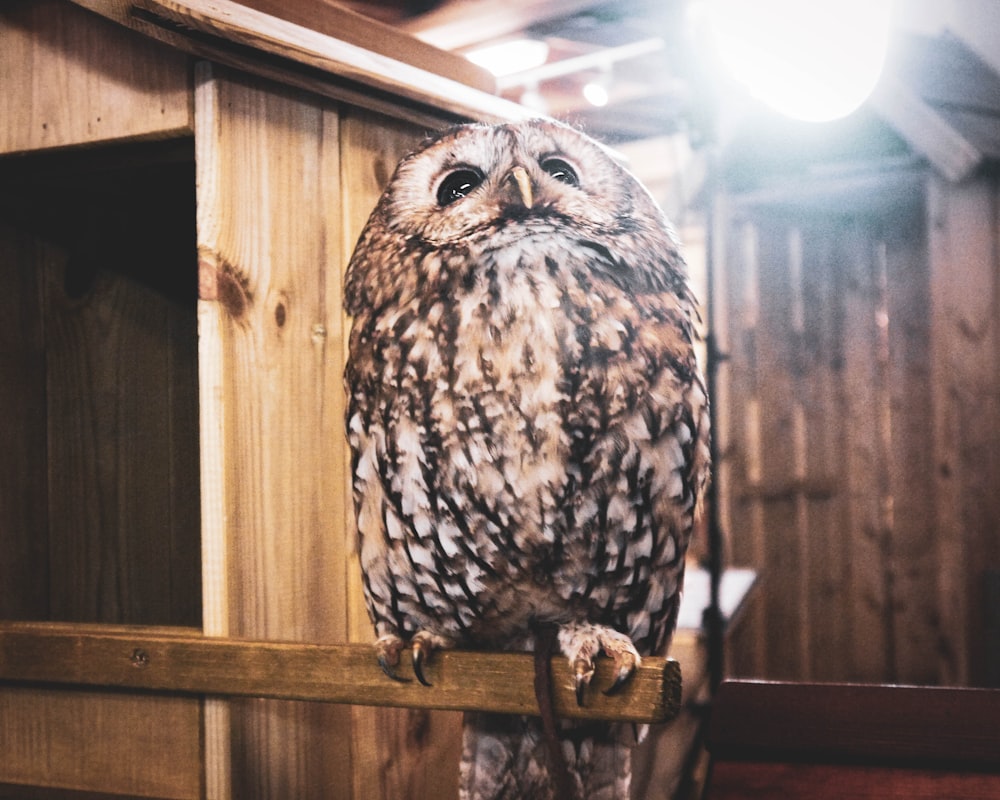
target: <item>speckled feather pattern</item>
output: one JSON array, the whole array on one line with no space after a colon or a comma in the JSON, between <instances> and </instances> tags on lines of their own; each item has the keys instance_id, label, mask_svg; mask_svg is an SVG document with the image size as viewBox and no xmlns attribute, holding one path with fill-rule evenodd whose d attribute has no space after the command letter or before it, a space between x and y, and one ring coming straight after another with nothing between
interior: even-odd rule
<instances>
[{"instance_id":1,"label":"speckled feather pattern","mask_svg":"<svg viewBox=\"0 0 1000 800\"><path fill-rule=\"evenodd\" d=\"M640 654L663 653L675 622L687 545L708 471L707 401L694 350L696 312L675 238L665 218L643 188L595 142L562 124L536 121L500 126L465 126L445 132L402 161L363 232L346 275L345 300L353 321L346 378L359 548L368 608L378 635L409 639L424 630L455 646L530 649L533 625L604 625L628 636ZM488 765L475 766L475 725L470 723L463 766L463 797L508 796L485 787ZM440 182L458 169L473 169L482 182L454 202L440 203ZM559 181L544 168L554 157L573 167L575 182ZM527 203L508 176L516 166L526 171L533 191Z\"/></svg>"}]
</instances>

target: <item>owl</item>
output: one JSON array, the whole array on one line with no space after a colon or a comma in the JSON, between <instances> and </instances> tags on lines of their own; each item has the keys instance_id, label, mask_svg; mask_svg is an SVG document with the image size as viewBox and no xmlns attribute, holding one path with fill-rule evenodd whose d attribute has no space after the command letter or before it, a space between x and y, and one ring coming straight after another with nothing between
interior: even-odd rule
<instances>
[{"instance_id":1,"label":"owl","mask_svg":"<svg viewBox=\"0 0 1000 800\"><path fill-rule=\"evenodd\" d=\"M697 312L676 237L649 193L599 143L563 123L536 120L507 124L457 126L430 140L400 162L360 237L345 277L345 304L353 319L345 378L359 553L367 607L376 631L376 657L391 678L403 647L411 648L415 675L425 683L423 666L437 648L533 650L541 632L548 631L569 663L580 702L585 704L598 655L613 658L616 690L632 676L643 655L664 653L675 625L686 550L708 475L708 408L695 348ZM465 720L460 778L461 798L555 798L557 779L538 719L471 714ZM627 798L632 726L562 721L558 733L571 793L580 798Z\"/></svg>"}]
</instances>

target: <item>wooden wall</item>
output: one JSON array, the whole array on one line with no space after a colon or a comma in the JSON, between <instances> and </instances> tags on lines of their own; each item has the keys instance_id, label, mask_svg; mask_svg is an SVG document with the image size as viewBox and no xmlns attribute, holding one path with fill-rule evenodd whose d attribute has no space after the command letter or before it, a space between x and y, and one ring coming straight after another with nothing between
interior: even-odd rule
<instances>
[{"instance_id":1,"label":"wooden wall","mask_svg":"<svg viewBox=\"0 0 1000 800\"><path fill-rule=\"evenodd\" d=\"M199 300L205 632L243 637L323 642L372 641L353 544L353 508L349 489L342 378L348 325L341 306L341 275L360 230L396 163L425 133L415 126L205 67L199 72L196 91L196 133L199 197ZM456 794L459 714L270 701L246 701L219 708L210 702L206 766L210 796L326 798L334 791L344 797L448 797Z\"/></svg>"},{"instance_id":2,"label":"wooden wall","mask_svg":"<svg viewBox=\"0 0 1000 800\"><path fill-rule=\"evenodd\" d=\"M0 217L0 441L7 457L0 466L0 617L199 626L208 634L320 642L371 641L353 543L342 378L347 332L340 297L342 272L360 229L399 157L429 129L202 64L195 75L190 61L70 5L19 1L0 11L0 74L7 91L0 100ZM0 698L0 794L16 783L163 798L449 797L456 793L460 714L254 700L231 702L3 687Z\"/></svg>"},{"instance_id":3,"label":"wooden wall","mask_svg":"<svg viewBox=\"0 0 1000 800\"><path fill-rule=\"evenodd\" d=\"M924 170L872 176L843 183L788 184L766 192L723 196L718 202L720 278L719 335L730 359L723 368L719 407L723 512L731 562L761 569L761 590L731 646L730 661L734 674L779 679L968 684L990 682L985 663L986 579L1000 564L1000 396L1000 283L996 179L985 176L954 186Z\"/></svg>"}]
</instances>

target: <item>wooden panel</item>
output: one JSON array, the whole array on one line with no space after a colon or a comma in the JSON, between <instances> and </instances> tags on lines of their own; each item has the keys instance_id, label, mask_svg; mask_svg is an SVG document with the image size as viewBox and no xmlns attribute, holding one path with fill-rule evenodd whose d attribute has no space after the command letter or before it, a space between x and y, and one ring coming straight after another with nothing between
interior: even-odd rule
<instances>
[{"instance_id":1,"label":"wooden panel","mask_svg":"<svg viewBox=\"0 0 1000 800\"><path fill-rule=\"evenodd\" d=\"M807 542L802 535L800 520L800 498L796 460L802 437L799 399L796 392L796 338L793 326L793 299L799 289L792 273L793 265L789 245L790 227L786 221L764 219L756 225L758 242L759 312L756 342L758 357L755 366L755 392L760 411L759 439L762 445L760 483L746 487L761 502L763 528L765 532L764 557L768 575L780 583L781 591L765 591L762 597L764 615L770 631L766 652L767 673L776 677L785 677L802 673L808 660L808 627L809 600L804 587L805 567L802 551ZM765 589L774 585L766 580Z\"/></svg>"},{"instance_id":2,"label":"wooden panel","mask_svg":"<svg viewBox=\"0 0 1000 800\"><path fill-rule=\"evenodd\" d=\"M1000 795L1000 776L892 768L819 764L820 765L724 762L713 765L711 776L711 788L705 796L707 800L794 800L798 798L813 800L963 800L990 800Z\"/></svg>"},{"instance_id":3,"label":"wooden panel","mask_svg":"<svg viewBox=\"0 0 1000 800\"><path fill-rule=\"evenodd\" d=\"M930 387L929 316L928 236L924 226L924 206L909 204L882 222L878 257L885 260L887 331L887 377L890 434L887 464L889 479L891 546L886 555L891 582L892 670L885 680L914 684L934 684L942 681L942 659L927 656L937 648L941 636L940 613L941 599L937 591L939 560L936 543L937 525L934 518L933 431Z\"/></svg>"},{"instance_id":4,"label":"wooden panel","mask_svg":"<svg viewBox=\"0 0 1000 800\"><path fill-rule=\"evenodd\" d=\"M444 66L449 78L407 62L412 57L426 67L433 64L421 45L407 44L398 34L385 36L374 53L358 45L374 34L345 28L342 36L331 36L228 0L134 0L128 3L99 0L74 0L75 3L191 54L255 75L363 108L432 125L445 116L454 121L473 119L508 120L530 118L535 112L454 79L471 77L467 66L458 74L448 65ZM325 30L329 15L319 12L316 23ZM283 12L305 22L309 14ZM272 6L272 0L260 0L261 5ZM477 70L480 84L487 76Z\"/></svg>"},{"instance_id":5,"label":"wooden panel","mask_svg":"<svg viewBox=\"0 0 1000 800\"><path fill-rule=\"evenodd\" d=\"M842 582L834 587L830 600L832 613L841 615L849 629L846 645L839 653L831 648L821 649L829 661L827 677L842 680L887 680L890 671L889 624L891 619L883 558L887 533L885 515L887 491L885 432L886 395L883 373L886 355L882 337L885 328L879 326L884 290L874 245L863 218L850 218L837 225L830 244L834 269L831 275L834 296L839 298L839 382L834 401L834 414L842 429L839 447L843 460L838 477L841 492L839 520L844 548L842 556L845 569Z\"/></svg>"},{"instance_id":6,"label":"wooden panel","mask_svg":"<svg viewBox=\"0 0 1000 800\"><path fill-rule=\"evenodd\" d=\"M242 4L270 15L336 38L373 54L378 54L437 74L489 93L495 93L495 79L487 70L474 64L463 56L448 49L439 49L403 32L397 27L381 23L372 17L363 15L328 0L301 0L290 2L286 0L243 0Z\"/></svg>"},{"instance_id":7,"label":"wooden panel","mask_svg":"<svg viewBox=\"0 0 1000 800\"><path fill-rule=\"evenodd\" d=\"M933 472L936 503L934 520L939 557L941 644L945 680L995 685L998 675L989 673L988 652L999 644L987 641L983 631L988 616L985 572L1000 569L1000 498L995 488L1000 484L1000 256L997 179L983 176L954 187L935 177L930 181L927 225L930 238L930 312L932 365L929 377L934 407Z\"/></svg>"},{"instance_id":8,"label":"wooden panel","mask_svg":"<svg viewBox=\"0 0 1000 800\"><path fill-rule=\"evenodd\" d=\"M725 293L716 293L726 307L715 311L715 316L728 320L727 337L721 343L730 357L720 375L724 394L731 399L729 415L724 407L718 417L727 427L713 434L727 444L721 464L712 465L718 477L724 511L722 518L729 520L732 564L760 566L765 564L764 550L765 534L761 502L745 488L761 483L760 403L756 396L754 366L757 362L756 333L760 314L756 231L751 223L735 215L729 198L721 197L718 204L718 219L727 226L715 234L722 240L716 248L724 254L720 278L725 282ZM735 633L729 653L734 675L762 675L767 646L764 603L757 601L747 611L747 622ZM765 585L770 579L765 572L763 578Z\"/></svg>"},{"instance_id":9,"label":"wooden panel","mask_svg":"<svg viewBox=\"0 0 1000 800\"><path fill-rule=\"evenodd\" d=\"M7 423L0 426L0 449L6 456L0 460L0 593L0 619L45 619L49 613L48 558L48 525L45 395L46 366L42 315L38 300L39 295L37 263L45 258L35 237L0 223L0 384L0 408Z\"/></svg>"},{"instance_id":10,"label":"wooden panel","mask_svg":"<svg viewBox=\"0 0 1000 800\"><path fill-rule=\"evenodd\" d=\"M353 712L355 731L354 796L358 798L434 797L452 798L457 796L459 758L461 746L461 716L450 712L414 712L402 709L378 709L356 708ZM345 115L342 130L344 261L345 266L364 224L400 158L419 142L424 132L408 124L397 122L375 114L353 109ZM348 569L349 593L348 617L351 641L370 642L375 636L364 605L360 568L356 550L352 547ZM354 532L353 506L347 504L345 526L353 542ZM343 343L346 356L346 338Z\"/></svg>"},{"instance_id":11,"label":"wooden panel","mask_svg":"<svg viewBox=\"0 0 1000 800\"><path fill-rule=\"evenodd\" d=\"M198 80L196 118L200 270L200 363L202 394L206 633L316 642L341 642L347 639L346 457L342 413L342 315L338 301L342 247L340 235L339 119L337 109L302 94L254 87L241 80L204 74ZM238 797L325 797L330 786L351 784L351 713L346 707L249 700L232 705L231 792ZM217 753L207 763L209 793L229 791L227 754ZM208 740L217 741L218 731L208 730Z\"/></svg>"},{"instance_id":12,"label":"wooden panel","mask_svg":"<svg viewBox=\"0 0 1000 800\"><path fill-rule=\"evenodd\" d=\"M745 681L723 682L714 703L708 734L708 745L715 758L742 760L860 762L873 764L1000 771L1000 728L995 724L1000 712L1000 690L892 686L882 685L779 683Z\"/></svg>"},{"instance_id":13,"label":"wooden panel","mask_svg":"<svg viewBox=\"0 0 1000 800\"><path fill-rule=\"evenodd\" d=\"M195 800L201 796L200 701L188 698L165 698L107 693L64 691L4 686L0 693L0 783L16 783L148 797Z\"/></svg>"},{"instance_id":14,"label":"wooden panel","mask_svg":"<svg viewBox=\"0 0 1000 800\"><path fill-rule=\"evenodd\" d=\"M728 220L727 273L731 360L728 365L729 427L722 438L733 437L724 457L735 563L750 564L762 570L763 600L733 641L735 674L775 678L933 682L940 676L941 662L932 657L938 625L929 433L927 274L919 191L896 204L869 205L853 214L818 204L810 210L792 208L793 203L745 202Z\"/></svg>"},{"instance_id":15,"label":"wooden panel","mask_svg":"<svg viewBox=\"0 0 1000 800\"><path fill-rule=\"evenodd\" d=\"M836 243L844 238L843 229L827 219L800 225L799 309L795 316L799 351L796 394L800 399L802 432L797 453L797 480L801 489L801 534L807 541L804 555L805 589L810 596L808 607L812 625L824 632L810 644L806 671L812 679L829 680L840 677L840 663L830 653L849 653L853 620L842 611L840 600L853 561L849 539L844 536L843 510L846 503L844 493L835 491L844 460L844 426L840 418L844 406L839 392L842 352L843 312L839 300L843 286L837 277L842 263L836 253Z\"/></svg>"},{"instance_id":16,"label":"wooden panel","mask_svg":"<svg viewBox=\"0 0 1000 800\"><path fill-rule=\"evenodd\" d=\"M193 302L171 305L150 289L115 273L99 271L86 294L76 299L65 294L66 270L74 269L73 262L46 265L45 283L48 383L48 437L51 543L50 566L52 619L159 624L198 624L198 598L195 436L189 425L196 417L194 389L195 323ZM188 266L193 286L194 253Z\"/></svg>"},{"instance_id":17,"label":"wooden panel","mask_svg":"<svg viewBox=\"0 0 1000 800\"><path fill-rule=\"evenodd\" d=\"M16 0L0 8L0 85L0 154L129 138L174 135L191 130L190 70L185 56L140 38L107 21L64 2Z\"/></svg>"}]
</instances>

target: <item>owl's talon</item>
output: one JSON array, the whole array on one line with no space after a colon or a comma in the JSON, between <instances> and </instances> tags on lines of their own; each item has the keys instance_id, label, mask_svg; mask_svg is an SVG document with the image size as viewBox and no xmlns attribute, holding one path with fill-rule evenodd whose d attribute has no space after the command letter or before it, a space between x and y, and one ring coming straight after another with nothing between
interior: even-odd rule
<instances>
[{"instance_id":1,"label":"owl's talon","mask_svg":"<svg viewBox=\"0 0 1000 800\"><path fill-rule=\"evenodd\" d=\"M574 677L576 700L578 707L583 707L584 703L584 697L586 689L589 685L594 672L594 663L579 659L574 662Z\"/></svg>"},{"instance_id":2,"label":"owl's talon","mask_svg":"<svg viewBox=\"0 0 1000 800\"><path fill-rule=\"evenodd\" d=\"M454 642L446 637L425 630L420 630L412 638L410 644L412 656L412 665L415 676L421 684L428 687L433 686L426 678L424 670L428 660L434 651L454 646Z\"/></svg>"},{"instance_id":3,"label":"owl's talon","mask_svg":"<svg viewBox=\"0 0 1000 800\"><path fill-rule=\"evenodd\" d=\"M616 673L612 685L603 693L609 696L619 692L630 679L641 662L641 657L628 636L609 627L585 623L569 623L560 627L558 638L561 651L569 659L574 676L577 704L582 707L585 690L590 683L595 670L594 659L601 652L613 658Z\"/></svg>"},{"instance_id":4,"label":"owl's talon","mask_svg":"<svg viewBox=\"0 0 1000 800\"><path fill-rule=\"evenodd\" d=\"M424 686L430 687L432 685L426 678L423 671L426 655L430 651L430 646L417 638L412 643L412 665L414 673L418 681Z\"/></svg>"}]
</instances>

